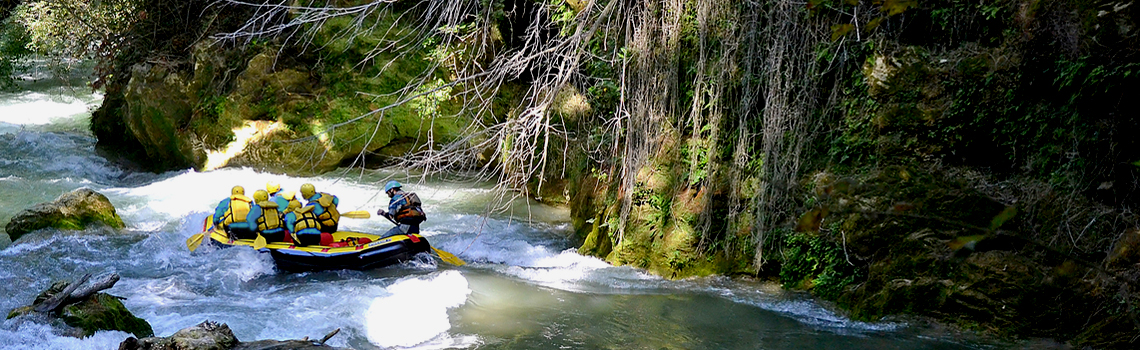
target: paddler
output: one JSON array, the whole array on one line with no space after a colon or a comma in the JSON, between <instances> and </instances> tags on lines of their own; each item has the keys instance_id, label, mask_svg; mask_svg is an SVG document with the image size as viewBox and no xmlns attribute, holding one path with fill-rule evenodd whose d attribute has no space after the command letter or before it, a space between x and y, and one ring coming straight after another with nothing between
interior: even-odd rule
<instances>
[{"instance_id":1,"label":"paddler","mask_svg":"<svg viewBox=\"0 0 1140 350\"><path fill-rule=\"evenodd\" d=\"M255 227L256 233L264 237L267 242L276 242L283 241L286 234L286 227L281 212L282 206L277 202L269 200L268 192L264 190L256 190L253 197L254 201L251 207L246 221ZM288 207L288 201L286 201L284 209Z\"/></svg>"},{"instance_id":2,"label":"paddler","mask_svg":"<svg viewBox=\"0 0 1140 350\"><path fill-rule=\"evenodd\" d=\"M234 186L231 190L231 195L220 202L216 208L213 220L215 227L221 227L231 238L244 239L250 239L255 238L255 234L246 220L252 204L252 200L244 195L244 188L241 186Z\"/></svg>"},{"instance_id":3,"label":"paddler","mask_svg":"<svg viewBox=\"0 0 1140 350\"><path fill-rule=\"evenodd\" d=\"M339 202L339 198L333 195L327 193L315 191L315 186L310 183L304 183L300 189L300 193L306 201L306 207L313 207L312 211L319 222L321 232L330 233L335 233L338 229L340 214L337 208Z\"/></svg>"},{"instance_id":4,"label":"paddler","mask_svg":"<svg viewBox=\"0 0 1140 350\"><path fill-rule=\"evenodd\" d=\"M378 210L377 214L387 218L394 223L396 223L396 227L394 227L385 233L382 237L387 237L402 234L406 234L419 233L419 224L426 220L426 215L422 208L422 203L418 197L414 192L406 192L402 190L402 185L397 181L392 180L386 183L384 190L386 194L391 198L387 212L383 209Z\"/></svg>"},{"instance_id":5,"label":"paddler","mask_svg":"<svg viewBox=\"0 0 1140 350\"><path fill-rule=\"evenodd\" d=\"M329 244L332 240L332 234L321 232L319 223L316 216L313 212L313 206L303 206L292 211L296 218L290 227L293 241L299 246L316 245L318 244L325 245L326 236Z\"/></svg>"}]
</instances>

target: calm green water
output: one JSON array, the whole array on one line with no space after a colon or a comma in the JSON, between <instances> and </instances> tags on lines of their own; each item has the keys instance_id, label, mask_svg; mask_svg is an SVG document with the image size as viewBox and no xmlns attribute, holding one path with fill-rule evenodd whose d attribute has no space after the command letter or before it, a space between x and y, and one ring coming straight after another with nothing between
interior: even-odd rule
<instances>
[{"instance_id":1,"label":"calm green water","mask_svg":"<svg viewBox=\"0 0 1140 350\"><path fill-rule=\"evenodd\" d=\"M135 173L115 167L93 152L94 141L88 129L89 110L102 102L99 94L41 84L24 93L0 94L0 203L0 225L18 211L86 185L108 196L128 226L124 231L98 228L82 232L39 231L11 243L0 233L0 312L24 305L56 279L72 279L86 273L118 272L123 278L109 293L124 297L128 309L151 323L157 335L165 336L208 319L228 324L240 340L316 338L341 327L342 331L329 344L356 348L591 349L946 349L990 347L903 323L867 323L848 321L802 295L784 293L770 284L721 277L671 281L574 253L567 210L519 202L512 215L480 216L493 194L484 183L417 182L394 173L349 171L324 177L300 178L260 173L243 168L201 173L188 170L159 174ZM421 195L430 216L423 232L434 245L471 262L460 269L427 259L378 270L290 274L276 271L270 256L247 249L220 249L205 246L191 255L183 241L200 230L202 220L235 183L254 189L271 179L294 191L305 181L341 197L341 210L371 210L387 205L378 184L393 176ZM64 338L55 328L22 318L0 323L0 349L114 349L129 334L103 331L87 339ZM342 225L351 230L382 231L390 225L380 220L345 220Z\"/></svg>"}]
</instances>

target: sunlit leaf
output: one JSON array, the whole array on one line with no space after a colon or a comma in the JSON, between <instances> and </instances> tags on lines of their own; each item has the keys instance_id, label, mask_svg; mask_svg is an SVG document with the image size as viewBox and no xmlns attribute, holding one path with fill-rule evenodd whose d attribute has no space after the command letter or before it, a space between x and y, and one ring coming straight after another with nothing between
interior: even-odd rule
<instances>
[{"instance_id":1,"label":"sunlit leaf","mask_svg":"<svg viewBox=\"0 0 1140 350\"><path fill-rule=\"evenodd\" d=\"M899 14L909 9L917 6L917 0L885 0L882 6L882 10L887 13L891 16Z\"/></svg>"},{"instance_id":2,"label":"sunlit leaf","mask_svg":"<svg viewBox=\"0 0 1140 350\"><path fill-rule=\"evenodd\" d=\"M984 235L973 235L971 236L965 236L959 237L951 241L947 242L948 246L953 250L965 249L972 250L975 248L977 243L987 237Z\"/></svg>"},{"instance_id":3,"label":"sunlit leaf","mask_svg":"<svg viewBox=\"0 0 1140 350\"><path fill-rule=\"evenodd\" d=\"M835 41L844 36L855 28L852 24L838 24L831 26L832 33L831 40Z\"/></svg>"},{"instance_id":4,"label":"sunlit leaf","mask_svg":"<svg viewBox=\"0 0 1140 350\"><path fill-rule=\"evenodd\" d=\"M816 208L803 214L799 219L795 230L798 232L813 232L819 230L822 220L825 214L824 210L820 208Z\"/></svg>"},{"instance_id":5,"label":"sunlit leaf","mask_svg":"<svg viewBox=\"0 0 1140 350\"><path fill-rule=\"evenodd\" d=\"M876 28L883 22L886 17L877 17L877 18L870 20L867 24L864 29L864 31L870 31Z\"/></svg>"},{"instance_id":6,"label":"sunlit leaf","mask_svg":"<svg viewBox=\"0 0 1140 350\"><path fill-rule=\"evenodd\" d=\"M993 218L990 225L990 230L995 230L999 228L1006 222L1014 217L1017 213L1016 207L1012 206L1007 206L1003 211Z\"/></svg>"}]
</instances>

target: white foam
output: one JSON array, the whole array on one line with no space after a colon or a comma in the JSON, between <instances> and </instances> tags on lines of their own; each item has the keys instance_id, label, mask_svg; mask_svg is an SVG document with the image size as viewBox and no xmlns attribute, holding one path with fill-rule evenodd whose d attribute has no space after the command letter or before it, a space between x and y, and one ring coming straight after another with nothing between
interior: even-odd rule
<instances>
[{"instance_id":1,"label":"white foam","mask_svg":"<svg viewBox=\"0 0 1140 350\"><path fill-rule=\"evenodd\" d=\"M440 344L450 343L438 337L452 327L446 310L464 305L471 291L465 277L456 270L448 270L426 278L420 277L403 279L386 288L390 295L375 298L367 312L365 320L366 335L370 342L381 347L409 347L427 343Z\"/></svg>"},{"instance_id":2,"label":"white foam","mask_svg":"<svg viewBox=\"0 0 1140 350\"><path fill-rule=\"evenodd\" d=\"M76 350L93 350L116 349L120 343L132 335L128 333L117 331L100 331L89 337L83 338L77 338L59 335L50 325L24 321L21 317L4 321L3 325L0 329L0 349L45 350L71 349Z\"/></svg>"},{"instance_id":3,"label":"white foam","mask_svg":"<svg viewBox=\"0 0 1140 350\"><path fill-rule=\"evenodd\" d=\"M865 322L848 319L832 311L815 301L798 296L780 289L774 284L758 289L732 282L727 286L705 289L733 302L749 305L783 314L807 325L839 334L857 335L867 332L893 331L906 327L904 323L882 322Z\"/></svg>"},{"instance_id":4,"label":"white foam","mask_svg":"<svg viewBox=\"0 0 1140 350\"><path fill-rule=\"evenodd\" d=\"M406 347L404 349L427 350L457 349L464 348L471 348L483 343L479 336L471 335L464 335L454 336L444 333L430 340L414 346Z\"/></svg>"},{"instance_id":5,"label":"white foam","mask_svg":"<svg viewBox=\"0 0 1140 350\"><path fill-rule=\"evenodd\" d=\"M201 297L201 295L189 290L185 284L176 277L169 277L164 279L144 280L140 280L141 284L136 285L133 281L123 281L122 284L133 285L131 295L131 304L144 305L151 307L166 307L176 305L182 305Z\"/></svg>"},{"instance_id":6,"label":"white foam","mask_svg":"<svg viewBox=\"0 0 1140 350\"><path fill-rule=\"evenodd\" d=\"M0 122L22 125L39 125L50 124L56 119L64 118L86 113L88 109L88 104L80 99L68 96L54 96L36 92L29 92L17 96L14 103L0 105Z\"/></svg>"}]
</instances>

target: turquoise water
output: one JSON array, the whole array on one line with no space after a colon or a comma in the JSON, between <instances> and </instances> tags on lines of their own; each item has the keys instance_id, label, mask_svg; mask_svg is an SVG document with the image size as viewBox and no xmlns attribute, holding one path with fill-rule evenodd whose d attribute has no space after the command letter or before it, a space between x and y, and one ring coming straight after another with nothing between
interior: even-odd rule
<instances>
[{"instance_id":1,"label":"turquoise water","mask_svg":"<svg viewBox=\"0 0 1140 350\"><path fill-rule=\"evenodd\" d=\"M484 216L487 203L497 197L487 184L446 181L419 182L396 172L354 170L310 178L266 174L247 169L227 169L203 173L186 170L158 174L136 173L116 167L94 153L95 140L88 130L89 111L101 102L101 96L82 89L64 89L43 84L26 92L0 95L0 197L0 225L19 211L84 185L108 196L128 226L122 230L94 228L81 232L38 231L11 243L0 235L0 312L27 304L55 279L73 279L85 273L118 272L123 278L109 293L122 297L129 310L150 322L160 337L209 319L228 324L240 340L318 338L338 327L343 330L329 344L356 348L599 349L949 349L989 347L975 342L956 340L956 336L901 322L864 323L847 320L802 294L786 293L770 283L721 277L668 281L628 267L613 267L597 259L576 254L566 209L518 202L509 213ZM276 271L270 256L247 249L202 248L191 254L183 242L201 229L202 220L235 183L256 189L271 179L294 191L305 181L340 197L342 210L375 210L387 204L380 186L389 177L403 181L424 200L429 217L422 232L437 247L454 253L471 264L456 268L425 257L401 265L368 271L339 271L293 274ZM129 334L103 331L83 340L64 336L51 326L22 318L0 323L0 349L114 349ZM342 226L353 231L382 231L391 225L376 218L367 220L344 220Z\"/></svg>"}]
</instances>

